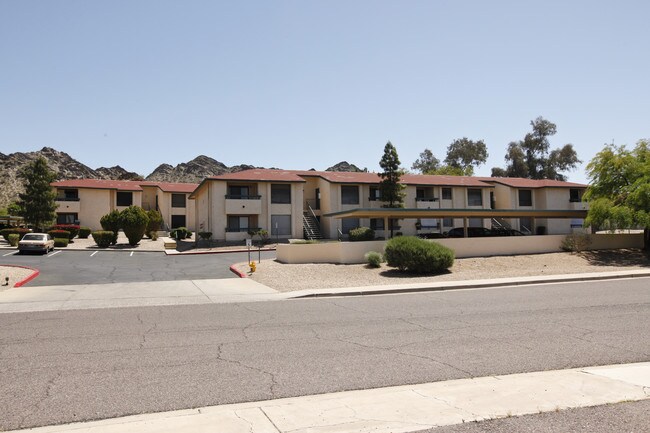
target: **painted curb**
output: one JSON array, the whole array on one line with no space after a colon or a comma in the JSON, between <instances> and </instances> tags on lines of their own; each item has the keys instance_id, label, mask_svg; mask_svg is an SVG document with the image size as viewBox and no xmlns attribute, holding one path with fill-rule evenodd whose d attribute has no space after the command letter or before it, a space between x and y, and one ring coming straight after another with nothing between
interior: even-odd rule
<instances>
[{"instance_id":1,"label":"painted curb","mask_svg":"<svg viewBox=\"0 0 650 433\"><path fill-rule=\"evenodd\" d=\"M16 265L2 264L2 266L10 267L19 268L25 269L33 271L33 273L27 277L22 280L19 281L14 284L13 287L16 288L20 287L26 284L40 275L40 271L37 269L29 267Z\"/></svg>"},{"instance_id":2,"label":"painted curb","mask_svg":"<svg viewBox=\"0 0 650 433\"><path fill-rule=\"evenodd\" d=\"M240 278L247 278L247 275L237 269L235 264L234 264L229 267L230 271L234 273Z\"/></svg>"}]
</instances>

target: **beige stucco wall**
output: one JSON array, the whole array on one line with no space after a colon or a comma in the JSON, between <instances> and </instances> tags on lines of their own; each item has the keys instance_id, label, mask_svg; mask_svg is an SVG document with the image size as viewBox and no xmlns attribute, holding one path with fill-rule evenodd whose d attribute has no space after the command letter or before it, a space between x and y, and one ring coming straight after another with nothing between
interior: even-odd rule
<instances>
[{"instance_id":1,"label":"beige stucco wall","mask_svg":"<svg viewBox=\"0 0 650 433\"><path fill-rule=\"evenodd\" d=\"M564 235L549 235L543 236L478 238L454 239L442 239L434 241L454 250L456 258L508 255L514 255L559 252ZM383 252L386 241L373 241L369 242L334 242L314 244L282 244L277 247L277 260L283 263L365 263L365 253L372 251ZM592 241L589 249L595 249L643 248L643 234L598 234L590 236Z\"/></svg>"},{"instance_id":2,"label":"beige stucco wall","mask_svg":"<svg viewBox=\"0 0 650 433\"><path fill-rule=\"evenodd\" d=\"M79 216L80 225L89 227L93 230L102 230L100 222L101 217L109 213L114 207L115 202L114 191L110 190L94 189L78 189L80 211Z\"/></svg>"}]
</instances>

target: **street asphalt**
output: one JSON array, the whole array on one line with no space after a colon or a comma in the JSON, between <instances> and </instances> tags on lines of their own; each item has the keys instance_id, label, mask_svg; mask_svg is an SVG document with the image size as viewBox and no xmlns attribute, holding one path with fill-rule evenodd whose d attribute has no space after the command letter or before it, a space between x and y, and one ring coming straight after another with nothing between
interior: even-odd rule
<instances>
[{"instance_id":1,"label":"street asphalt","mask_svg":"<svg viewBox=\"0 0 650 433\"><path fill-rule=\"evenodd\" d=\"M234 263L245 262L249 259L247 253L232 253L197 255L178 255L168 256L161 252L97 251L74 251L57 250L46 255L34 254L15 254L15 251L0 252L0 263L32 267L40 270L40 276L30 282L25 286L77 285L82 284L100 284L128 282L167 281L230 278L237 278L228 268ZM262 259L275 258L275 252L261 252ZM252 259L257 260L258 255L254 254Z\"/></svg>"},{"instance_id":2,"label":"street asphalt","mask_svg":"<svg viewBox=\"0 0 650 433\"><path fill-rule=\"evenodd\" d=\"M646 361L650 360L650 300L647 278L624 280L365 297L315 299L256 303L18 313L0 314L0 405L3 409L0 430L204 406L473 377Z\"/></svg>"}]
</instances>

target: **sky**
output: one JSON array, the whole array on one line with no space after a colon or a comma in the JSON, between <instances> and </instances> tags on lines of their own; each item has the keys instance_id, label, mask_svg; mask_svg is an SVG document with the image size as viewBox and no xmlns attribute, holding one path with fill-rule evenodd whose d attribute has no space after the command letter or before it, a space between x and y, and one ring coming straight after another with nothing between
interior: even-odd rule
<instances>
[{"instance_id":1,"label":"sky","mask_svg":"<svg viewBox=\"0 0 650 433\"><path fill-rule=\"evenodd\" d=\"M400 1L302 1L174 1L0 0L0 153L36 151L46 146L65 152L92 168L118 165L146 176L162 163L176 165L204 154L228 165L245 164L288 169L324 169L342 160L376 172L387 140L395 144L403 167L408 169L426 147L442 160L448 145L458 137L485 141L489 152L488 162L477 169L475 174L489 177L492 166L504 166L507 143L521 139L531 130L530 121L541 116L557 124L557 134L550 139L552 149L571 142L584 164L567 175L572 182L587 182L584 166L607 143L632 146L640 139L650 137L650 34L647 29L650 4L647 0L591 1L454 0Z\"/></svg>"}]
</instances>

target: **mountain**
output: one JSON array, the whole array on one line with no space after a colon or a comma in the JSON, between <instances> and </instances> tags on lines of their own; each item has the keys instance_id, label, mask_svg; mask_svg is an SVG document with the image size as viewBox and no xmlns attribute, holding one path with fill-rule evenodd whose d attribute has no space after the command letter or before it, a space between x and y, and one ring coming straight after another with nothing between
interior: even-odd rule
<instances>
[{"instance_id":1,"label":"mountain","mask_svg":"<svg viewBox=\"0 0 650 433\"><path fill-rule=\"evenodd\" d=\"M351 164L346 161L341 161L333 166L326 169L325 171L351 172L367 172L367 169L361 169L355 165Z\"/></svg>"}]
</instances>

